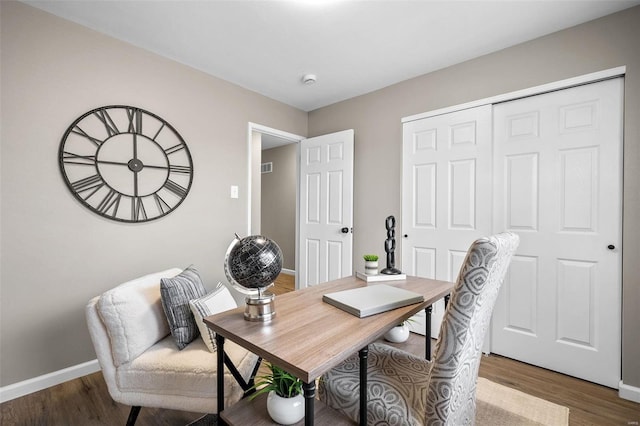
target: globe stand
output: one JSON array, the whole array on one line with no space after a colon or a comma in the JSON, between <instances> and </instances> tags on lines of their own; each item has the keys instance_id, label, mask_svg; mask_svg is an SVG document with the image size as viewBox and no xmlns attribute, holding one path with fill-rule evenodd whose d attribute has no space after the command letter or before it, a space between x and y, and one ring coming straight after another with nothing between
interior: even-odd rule
<instances>
[{"instance_id":1,"label":"globe stand","mask_svg":"<svg viewBox=\"0 0 640 426\"><path fill-rule=\"evenodd\" d=\"M257 297L254 295L249 295L245 298L246 306L244 316L245 320L259 322L267 322L272 320L275 315L275 307L274 303L275 295L269 292L263 292L263 290L274 284L272 284L266 287L259 287Z\"/></svg>"}]
</instances>

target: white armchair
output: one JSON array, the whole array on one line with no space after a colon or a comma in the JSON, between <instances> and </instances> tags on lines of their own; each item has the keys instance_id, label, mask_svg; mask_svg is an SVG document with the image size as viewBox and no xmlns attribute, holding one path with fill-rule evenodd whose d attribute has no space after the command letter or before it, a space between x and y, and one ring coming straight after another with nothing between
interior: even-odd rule
<instances>
[{"instance_id":1,"label":"white armchair","mask_svg":"<svg viewBox=\"0 0 640 426\"><path fill-rule=\"evenodd\" d=\"M91 300L86 307L86 316L89 330L99 363L111 397L117 402L132 406L127 425L133 425L142 406L208 413L217 413L216 355L210 351L200 336L179 351L171 334L161 302L160 278L172 278L183 271L175 268L142 277L122 284ZM249 387L257 369L258 357L229 341L224 349ZM231 405L243 397L245 391L229 371L225 370L225 406Z\"/></svg>"}]
</instances>

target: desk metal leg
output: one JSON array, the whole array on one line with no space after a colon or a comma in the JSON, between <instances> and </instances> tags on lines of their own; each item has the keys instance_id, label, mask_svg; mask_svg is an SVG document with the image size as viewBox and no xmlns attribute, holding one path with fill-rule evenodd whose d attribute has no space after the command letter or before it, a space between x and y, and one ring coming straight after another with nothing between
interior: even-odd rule
<instances>
[{"instance_id":1,"label":"desk metal leg","mask_svg":"<svg viewBox=\"0 0 640 426\"><path fill-rule=\"evenodd\" d=\"M433 307L434 306L430 305L425 308L426 318L426 323L425 346L425 357L427 360L431 360L431 319ZM444 301L445 311L446 311L451 295L449 294L444 297Z\"/></svg>"},{"instance_id":2,"label":"desk metal leg","mask_svg":"<svg viewBox=\"0 0 640 426\"><path fill-rule=\"evenodd\" d=\"M305 400L305 426L314 426L314 401L316 394L316 390L315 381L311 381L310 383L303 382L303 392Z\"/></svg>"},{"instance_id":3,"label":"desk metal leg","mask_svg":"<svg viewBox=\"0 0 640 426\"><path fill-rule=\"evenodd\" d=\"M224 344L225 338L218 333L216 333L215 340L216 338L217 352L217 405L218 419L221 421L219 417L224 408Z\"/></svg>"},{"instance_id":4,"label":"desk metal leg","mask_svg":"<svg viewBox=\"0 0 640 426\"><path fill-rule=\"evenodd\" d=\"M360 426L367 426L367 374L368 352L368 345L359 351L359 355L360 391Z\"/></svg>"},{"instance_id":5,"label":"desk metal leg","mask_svg":"<svg viewBox=\"0 0 640 426\"><path fill-rule=\"evenodd\" d=\"M431 319L433 307L430 305L425 308L425 318L426 323L425 338L425 356L426 360L431 360Z\"/></svg>"}]
</instances>

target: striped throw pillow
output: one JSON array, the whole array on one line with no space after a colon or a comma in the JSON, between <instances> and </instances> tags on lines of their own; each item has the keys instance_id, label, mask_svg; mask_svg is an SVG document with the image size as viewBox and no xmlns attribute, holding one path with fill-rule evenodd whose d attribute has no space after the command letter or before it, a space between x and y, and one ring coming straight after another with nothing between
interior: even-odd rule
<instances>
[{"instance_id":1,"label":"striped throw pillow","mask_svg":"<svg viewBox=\"0 0 640 426\"><path fill-rule=\"evenodd\" d=\"M196 269L191 265L178 275L172 278L162 278L160 286L162 306L168 321L170 330L178 349L182 350L200 334L190 307L189 301L204 296L206 292L201 279Z\"/></svg>"}]
</instances>

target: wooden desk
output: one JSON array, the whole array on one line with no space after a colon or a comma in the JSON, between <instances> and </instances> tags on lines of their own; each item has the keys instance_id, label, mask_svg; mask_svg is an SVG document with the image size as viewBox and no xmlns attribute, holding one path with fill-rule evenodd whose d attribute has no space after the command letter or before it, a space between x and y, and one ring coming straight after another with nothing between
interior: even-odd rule
<instances>
[{"instance_id":1,"label":"wooden desk","mask_svg":"<svg viewBox=\"0 0 640 426\"><path fill-rule=\"evenodd\" d=\"M450 293L454 284L449 282L413 277L398 281L386 281L382 283L413 291L424 296L424 302L392 310L365 318L359 318L322 301L322 296L327 293L367 286L365 282L354 277L348 277L277 296L275 300L275 317L270 323L252 322L244 320L244 307L206 317L203 321L217 333L218 349L218 377L223 378L221 372L224 366L224 338L229 339L296 376L304 382L305 410L305 425L313 425L314 415L315 380L355 352L360 352L361 361L361 407L366 406L366 373L366 361L367 345L379 338L390 329ZM218 380L218 413L223 412L224 381ZM378 283L368 283L372 287Z\"/></svg>"}]
</instances>

